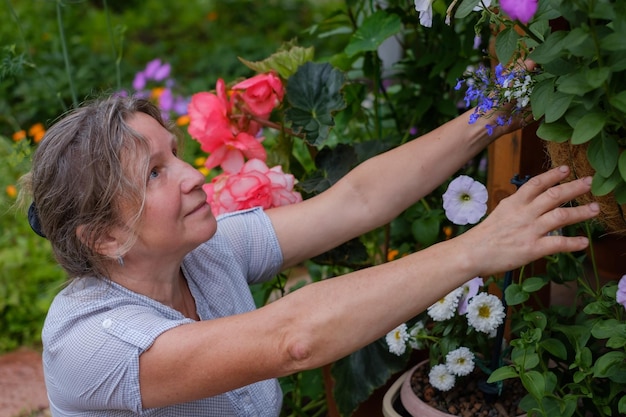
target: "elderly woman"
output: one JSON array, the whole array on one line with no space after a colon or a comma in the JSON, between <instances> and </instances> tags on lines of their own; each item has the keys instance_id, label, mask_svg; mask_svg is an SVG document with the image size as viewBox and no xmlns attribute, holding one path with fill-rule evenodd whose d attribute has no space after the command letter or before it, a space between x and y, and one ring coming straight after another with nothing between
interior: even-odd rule
<instances>
[{"instance_id":1,"label":"elderly woman","mask_svg":"<svg viewBox=\"0 0 626 417\"><path fill-rule=\"evenodd\" d=\"M275 378L327 364L379 338L471 278L501 272L560 251L580 251L588 245L584 237L552 236L549 231L593 217L598 211L597 204L566 208L562 204L590 190L590 178L557 185L569 175L565 166L534 177L516 193L503 201L487 219L463 235L397 260L305 287L257 310L247 285L269 279L280 271L384 224L439 185L505 129L489 137L481 121L468 126L467 114L418 139L364 162L324 193L303 202L268 210L254 209L213 217L202 188L205 177L178 157L178 139L152 104L138 99L113 97L89 103L64 117L48 130L34 157L32 172L24 179L32 191L32 225L51 242L57 260L73 280L55 297L43 329L45 377L53 416L278 416L282 396Z\"/></svg>"}]
</instances>

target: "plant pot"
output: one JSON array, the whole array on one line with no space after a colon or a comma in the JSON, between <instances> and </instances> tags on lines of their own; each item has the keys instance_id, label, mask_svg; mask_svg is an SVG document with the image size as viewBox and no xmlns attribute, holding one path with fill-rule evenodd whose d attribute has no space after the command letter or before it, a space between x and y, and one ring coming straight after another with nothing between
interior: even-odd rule
<instances>
[{"instance_id":1,"label":"plant pot","mask_svg":"<svg viewBox=\"0 0 626 417\"><path fill-rule=\"evenodd\" d=\"M587 155L588 144L572 145L568 142L558 143L548 141L546 144L546 149L553 166L568 165L571 169L570 180L587 176L593 176L595 171L588 162ZM590 192L576 199L579 203L584 204L595 201L600 205L600 213L598 219L606 229L610 233L626 236L626 204L620 205L615 198L613 192L603 196L594 196Z\"/></svg>"},{"instance_id":2,"label":"plant pot","mask_svg":"<svg viewBox=\"0 0 626 417\"><path fill-rule=\"evenodd\" d=\"M428 367L429 360L424 360L406 372L396 381L392 385L383 397L383 413L384 417L406 417L407 415L415 417L447 417L455 415L438 410L425 402L417 395L413 391L411 384L411 377L416 370L421 367ZM393 405L400 398L402 411L400 411ZM525 414L520 414L520 417L525 416ZM459 416L464 414L455 414Z\"/></svg>"}]
</instances>

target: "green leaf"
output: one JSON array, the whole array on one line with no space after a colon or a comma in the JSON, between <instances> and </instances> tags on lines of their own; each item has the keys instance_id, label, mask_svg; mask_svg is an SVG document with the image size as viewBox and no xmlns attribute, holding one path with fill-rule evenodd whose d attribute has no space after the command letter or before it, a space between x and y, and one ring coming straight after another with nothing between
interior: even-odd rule
<instances>
[{"instance_id":1,"label":"green leaf","mask_svg":"<svg viewBox=\"0 0 626 417\"><path fill-rule=\"evenodd\" d=\"M567 356L567 350L564 344L560 340L553 338L549 338L540 342L540 346L553 355L560 359L566 360Z\"/></svg>"},{"instance_id":2,"label":"green leaf","mask_svg":"<svg viewBox=\"0 0 626 417\"><path fill-rule=\"evenodd\" d=\"M524 291L529 292L534 292L539 290L549 283L549 281L545 279L538 277L530 277L522 280L522 287Z\"/></svg>"},{"instance_id":3,"label":"green leaf","mask_svg":"<svg viewBox=\"0 0 626 417\"><path fill-rule=\"evenodd\" d=\"M599 87L608 80L611 74L611 69L604 67L600 68L593 68L587 71L585 75L587 83L594 89Z\"/></svg>"},{"instance_id":4,"label":"green leaf","mask_svg":"<svg viewBox=\"0 0 626 417\"><path fill-rule=\"evenodd\" d=\"M598 358L593 366L594 372L593 376L597 378L602 378L607 377L613 374L614 367L619 367L626 358L625 352L611 351Z\"/></svg>"},{"instance_id":5,"label":"green leaf","mask_svg":"<svg viewBox=\"0 0 626 417\"><path fill-rule=\"evenodd\" d=\"M334 126L333 114L347 106L341 92L344 81L344 74L327 63L320 64L308 62L298 68L295 74L288 80L286 95L290 106L285 113L286 120L292 123L293 130L298 133L304 133L306 141L313 145L320 146L326 140L332 126Z\"/></svg>"},{"instance_id":6,"label":"green leaf","mask_svg":"<svg viewBox=\"0 0 626 417\"><path fill-rule=\"evenodd\" d=\"M546 382L544 376L540 373L536 371L529 371L522 374L520 378L524 386L529 393L530 394L537 399L542 398L545 391Z\"/></svg>"},{"instance_id":7,"label":"green leaf","mask_svg":"<svg viewBox=\"0 0 626 417\"><path fill-rule=\"evenodd\" d=\"M624 181L626 181L626 152L622 152L619 156L618 161L618 169L621 176Z\"/></svg>"},{"instance_id":8,"label":"green leaf","mask_svg":"<svg viewBox=\"0 0 626 417\"><path fill-rule=\"evenodd\" d=\"M626 415L626 395L623 395L620 399L618 405L618 410L620 414L625 415Z\"/></svg>"},{"instance_id":9,"label":"green leaf","mask_svg":"<svg viewBox=\"0 0 626 417\"><path fill-rule=\"evenodd\" d=\"M380 9L379 11L367 17L354 34L345 49L345 53L350 57L362 52L371 51L376 51L379 46L388 38L398 33L402 30L402 24L401 19L398 15L388 13Z\"/></svg>"},{"instance_id":10,"label":"green leaf","mask_svg":"<svg viewBox=\"0 0 626 417\"><path fill-rule=\"evenodd\" d=\"M495 45L496 55L499 62L504 63L508 62L512 59L513 54L517 48L517 44L520 36L512 27L509 27L497 34Z\"/></svg>"},{"instance_id":11,"label":"green leaf","mask_svg":"<svg viewBox=\"0 0 626 417\"><path fill-rule=\"evenodd\" d=\"M505 290L505 297L507 304L511 306L521 304L529 299L529 294L523 290L521 285L517 284L510 284Z\"/></svg>"},{"instance_id":12,"label":"green leaf","mask_svg":"<svg viewBox=\"0 0 626 417\"><path fill-rule=\"evenodd\" d=\"M587 150L587 157L592 167L602 176L607 177L613 172L618 164L619 150L619 146L615 140L605 135L601 135L591 141Z\"/></svg>"},{"instance_id":13,"label":"green leaf","mask_svg":"<svg viewBox=\"0 0 626 417\"><path fill-rule=\"evenodd\" d=\"M608 178L604 177L597 173L593 177L591 190L593 195L598 196L602 196L606 195L615 189L617 185L623 182L620 173L616 169Z\"/></svg>"},{"instance_id":14,"label":"green leaf","mask_svg":"<svg viewBox=\"0 0 626 417\"><path fill-rule=\"evenodd\" d=\"M544 122L539 127L537 131L537 136L545 140L554 142L559 143L563 143L568 141L571 137L573 130L567 123L563 122L550 123Z\"/></svg>"},{"instance_id":15,"label":"green leaf","mask_svg":"<svg viewBox=\"0 0 626 417\"><path fill-rule=\"evenodd\" d=\"M458 7L454 13L454 19L461 19L466 17L471 13L472 13L474 7L478 5L480 0L465 0L461 2L461 3Z\"/></svg>"},{"instance_id":16,"label":"green leaf","mask_svg":"<svg viewBox=\"0 0 626 417\"><path fill-rule=\"evenodd\" d=\"M292 46L287 49L281 49L264 60L254 62L246 60L240 57L238 59L245 65L258 73L264 73L274 69L283 79L287 79L296 72L298 68L306 62L312 61L314 56L314 47L307 48L296 46Z\"/></svg>"},{"instance_id":17,"label":"green leaf","mask_svg":"<svg viewBox=\"0 0 626 417\"><path fill-rule=\"evenodd\" d=\"M544 116L546 110L549 105L549 101L554 91L554 78L544 80L540 81L534 88L531 95L530 100L531 107L535 121L539 119Z\"/></svg>"},{"instance_id":18,"label":"green leaf","mask_svg":"<svg viewBox=\"0 0 626 417\"><path fill-rule=\"evenodd\" d=\"M560 56L563 52L563 41L568 32L563 31L557 31L548 36L545 42L539 45L529 54L528 58L539 64L547 64Z\"/></svg>"},{"instance_id":19,"label":"green leaf","mask_svg":"<svg viewBox=\"0 0 626 417\"><path fill-rule=\"evenodd\" d=\"M425 246L429 246L435 243L439 237L440 223L440 217L438 216L426 215L415 220L412 224L411 228L414 238Z\"/></svg>"},{"instance_id":20,"label":"green leaf","mask_svg":"<svg viewBox=\"0 0 626 417\"><path fill-rule=\"evenodd\" d=\"M390 353L384 340L379 339L375 342L334 363L331 370L332 375L335 380L334 396L341 415L348 416L357 408L359 404L367 399L375 389L381 386L390 378L392 374L401 370L405 367L408 359L407 355L399 356Z\"/></svg>"},{"instance_id":21,"label":"green leaf","mask_svg":"<svg viewBox=\"0 0 626 417\"><path fill-rule=\"evenodd\" d=\"M500 368L499 368L492 372L487 381L488 383L492 383L500 381L507 379L520 377L514 367L510 366L505 366Z\"/></svg>"},{"instance_id":22,"label":"green leaf","mask_svg":"<svg viewBox=\"0 0 626 417\"><path fill-rule=\"evenodd\" d=\"M612 106L621 111L625 113L626 113L626 91L621 91L621 92L617 94L610 97L609 102Z\"/></svg>"},{"instance_id":23,"label":"green leaf","mask_svg":"<svg viewBox=\"0 0 626 417\"><path fill-rule=\"evenodd\" d=\"M562 116L563 116L568 109L574 97L573 95L560 92L555 92L552 96L550 100L550 106L547 107L545 115L545 122L550 123L558 120Z\"/></svg>"},{"instance_id":24,"label":"green leaf","mask_svg":"<svg viewBox=\"0 0 626 417\"><path fill-rule=\"evenodd\" d=\"M580 119L575 125L571 140L572 144L576 145L584 143L590 140L598 134L604 127L606 123L607 117L603 112L595 111L587 114Z\"/></svg>"},{"instance_id":25,"label":"green leaf","mask_svg":"<svg viewBox=\"0 0 626 417\"><path fill-rule=\"evenodd\" d=\"M580 70L570 74L560 77L557 83L557 91L567 94L571 94L579 96L582 96L590 91L594 89L588 82L585 70Z\"/></svg>"}]
</instances>

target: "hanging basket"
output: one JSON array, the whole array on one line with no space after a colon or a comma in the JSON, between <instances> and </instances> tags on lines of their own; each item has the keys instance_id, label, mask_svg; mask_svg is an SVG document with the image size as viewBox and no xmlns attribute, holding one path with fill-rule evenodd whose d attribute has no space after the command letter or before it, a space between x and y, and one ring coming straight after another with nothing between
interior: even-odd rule
<instances>
[{"instance_id":1,"label":"hanging basket","mask_svg":"<svg viewBox=\"0 0 626 417\"><path fill-rule=\"evenodd\" d=\"M552 166L568 165L571 169L570 180L587 176L593 176L595 171L588 162L587 155L588 144L572 145L568 142L558 143L546 141L546 149L551 161ZM600 206L600 214L598 218L607 232L626 236L626 204L619 204L612 193L602 196L594 196L590 192L577 198L578 203L586 204L595 200Z\"/></svg>"}]
</instances>

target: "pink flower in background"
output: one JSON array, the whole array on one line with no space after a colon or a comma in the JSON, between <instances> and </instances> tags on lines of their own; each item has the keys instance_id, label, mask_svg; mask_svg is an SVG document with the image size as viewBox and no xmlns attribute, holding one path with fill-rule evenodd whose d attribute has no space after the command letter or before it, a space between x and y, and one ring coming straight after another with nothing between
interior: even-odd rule
<instances>
[{"instance_id":1,"label":"pink flower in background","mask_svg":"<svg viewBox=\"0 0 626 417\"><path fill-rule=\"evenodd\" d=\"M229 104L225 99L225 95L217 95L203 91L192 96L188 109L190 120L188 131L191 136L201 144L201 149L209 155L205 164L207 170L221 165L225 172L232 173L238 172L242 168L245 158L251 159L255 158L265 160L267 156L265 149L260 142L262 138L257 138L246 132L238 132L235 126L231 125L229 114Z\"/></svg>"},{"instance_id":2,"label":"pink flower in background","mask_svg":"<svg viewBox=\"0 0 626 417\"><path fill-rule=\"evenodd\" d=\"M266 74L260 74L239 83L231 88L236 91L245 90L239 95L245 104L250 112L256 116L264 118L268 117L272 111L281 101L284 94L283 85L280 78L271 72Z\"/></svg>"},{"instance_id":3,"label":"pink flower in background","mask_svg":"<svg viewBox=\"0 0 626 417\"><path fill-rule=\"evenodd\" d=\"M536 12L538 7L538 0L500 0L500 6L503 11L513 20L517 19L524 24L527 24L532 18Z\"/></svg>"},{"instance_id":4,"label":"pink flower in background","mask_svg":"<svg viewBox=\"0 0 626 417\"><path fill-rule=\"evenodd\" d=\"M626 275L623 275L618 284L618 289L616 295L616 301L620 304L626 308Z\"/></svg>"},{"instance_id":5,"label":"pink flower in background","mask_svg":"<svg viewBox=\"0 0 626 417\"><path fill-rule=\"evenodd\" d=\"M459 314L462 315L466 314L469 301L477 294L480 288L484 283L482 277L476 277L466 283L461 287L463 291L459 300L458 311Z\"/></svg>"},{"instance_id":6,"label":"pink flower in background","mask_svg":"<svg viewBox=\"0 0 626 417\"><path fill-rule=\"evenodd\" d=\"M207 195L207 199L215 215L259 206L265 209L303 201L301 195L293 190L295 180L293 175L283 173L282 169L279 165L269 169L264 162L258 159L251 159L245 163L241 171L236 174L222 174L214 178L211 183L205 184L203 188Z\"/></svg>"}]
</instances>

